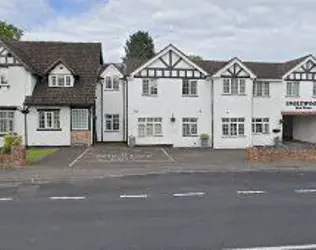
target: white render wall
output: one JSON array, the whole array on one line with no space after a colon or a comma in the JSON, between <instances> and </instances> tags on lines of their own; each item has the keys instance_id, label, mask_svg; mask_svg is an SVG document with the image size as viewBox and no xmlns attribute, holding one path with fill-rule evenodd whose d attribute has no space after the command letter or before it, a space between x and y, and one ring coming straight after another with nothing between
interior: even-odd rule
<instances>
[{"instance_id":1,"label":"white render wall","mask_svg":"<svg viewBox=\"0 0 316 250\"><path fill-rule=\"evenodd\" d=\"M182 119L187 117L198 118L198 134L206 133L211 135L211 82L204 80L198 80L198 97L186 97L182 96L182 79L157 79L158 91L158 96L154 97L148 96L142 96L142 79L136 78L128 81L128 136L132 135L136 137L136 144L141 145L158 144L170 144L176 147L196 147L200 146L200 137L182 137ZM163 137L138 137L138 117L161 117L163 120ZM170 119L173 115L177 121L171 123Z\"/></svg>"},{"instance_id":2,"label":"white render wall","mask_svg":"<svg viewBox=\"0 0 316 250\"><path fill-rule=\"evenodd\" d=\"M28 142L28 146L71 146L71 122L70 120L71 116L70 111L72 110L68 107L50 107L44 106L42 107L31 107L28 116L27 114ZM60 121L61 131L37 131L39 124L39 120L38 109L60 109Z\"/></svg>"},{"instance_id":3,"label":"white render wall","mask_svg":"<svg viewBox=\"0 0 316 250\"><path fill-rule=\"evenodd\" d=\"M36 81L35 77L30 73L22 66L11 66L2 70L8 70L8 78L9 88L5 87L0 88L0 106L3 110L6 107L22 107L26 96L32 94ZM24 115L20 111L16 110L15 112L14 125L14 132L21 136L24 144ZM3 146L3 137L0 137L0 147Z\"/></svg>"},{"instance_id":4,"label":"white render wall","mask_svg":"<svg viewBox=\"0 0 316 250\"><path fill-rule=\"evenodd\" d=\"M223 95L223 78L218 78L213 80L214 88L214 148L244 148L248 146L252 146L252 105L253 79L245 79L246 83L246 94L237 96L233 95ZM222 132L222 118L245 118L245 136L239 137L223 137Z\"/></svg>"},{"instance_id":5,"label":"white render wall","mask_svg":"<svg viewBox=\"0 0 316 250\"><path fill-rule=\"evenodd\" d=\"M279 122L282 118L281 110L282 111L285 99L284 84L280 79L279 81L273 80L267 80L270 84L270 97L259 97L253 96L253 118L270 118L270 129L269 134L253 134L252 137L253 146L257 146L272 145L274 144L274 138L278 136L282 139L282 124ZM281 131L278 133L273 133L274 128Z\"/></svg>"},{"instance_id":6,"label":"white render wall","mask_svg":"<svg viewBox=\"0 0 316 250\"><path fill-rule=\"evenodd\" d=\"M106 142L123 141L124 139L124 125L125 119L123 109L124 111L125 95L125 82L122 80L120 80L119 87L119 91L110 91L105 89L105 81L104 79L103 87L103 93L102 91L101 85L97 83L96 98L96 108L97 122L96 126L97 132L97 141L101 142L102 141ZM119 114L120 120L120 130L117 132L109 132L105 131L105 114ZM123 76L115 66L111 65L100 75L104 78L108 76L116 76L123 79ZM103 94L103 103L101 103L101 98L102 92ZM103 108L103 113L101 112Z\"/></svg>"}]
</instances>

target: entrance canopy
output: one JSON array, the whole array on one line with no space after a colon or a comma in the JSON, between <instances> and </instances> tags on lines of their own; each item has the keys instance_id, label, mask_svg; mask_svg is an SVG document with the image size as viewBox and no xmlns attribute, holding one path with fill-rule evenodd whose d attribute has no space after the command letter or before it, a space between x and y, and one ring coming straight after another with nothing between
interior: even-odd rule
<instances>
[{"instance_id":1,"label":"entrance canopy","mask_svg":"<svg viewBox=\"0 0 316 250\"><path fill-rule=\"evenodd\" d=\"M316 111L283 111L280 113L284 116L286 115L295 116L316 116Z\"/></svg>"}]
</instances>

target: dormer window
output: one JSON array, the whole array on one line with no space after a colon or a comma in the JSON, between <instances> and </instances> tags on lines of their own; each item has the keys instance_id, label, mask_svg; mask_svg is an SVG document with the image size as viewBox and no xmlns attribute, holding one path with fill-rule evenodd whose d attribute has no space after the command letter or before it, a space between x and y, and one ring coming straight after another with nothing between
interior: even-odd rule
<instances>
[{"instance_id":1,"label":"dormer window","mask_svg":"<svg viewBox=\"0 0 316 250\"><path fill-rule=\"evenodd\" d=\"M55 74L51 74L49 78L49 86L52 87L73 87L74 83L74 79L72 75L67 75Z\"/></svg>"},{"instance_id":2,"label":"dormer window","mask_svg":"<svg viewBox=\"0 0 316 250\"><path fill-rule=\"evenodd\" d=\"M119 77L115 76L109 76L105 77L105 90L110 91L118 91L119 89Z\"/></svg>"}]
</instances>

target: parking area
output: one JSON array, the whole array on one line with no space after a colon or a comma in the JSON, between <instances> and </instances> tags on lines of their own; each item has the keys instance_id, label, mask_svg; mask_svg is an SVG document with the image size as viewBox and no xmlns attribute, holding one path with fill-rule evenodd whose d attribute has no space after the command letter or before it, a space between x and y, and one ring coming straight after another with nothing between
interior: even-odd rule
<instances>
[{"instance_id":1,"label":"parking area","mask_svg":"<svg viewBox=\"0 0 316 250\"><path fill-rule=\"evenodd\" d=\"M127 166L156 165L193 164L209 165L232 164L238 165L246 163L244 150L219 150L200 148L179 148L157 147L140 147L130 148L124 145L111 145L101 144L89 148L73 161L69 166L78 168L95 167L118 166L122 165Z\"/></svg>"}]
</instances>

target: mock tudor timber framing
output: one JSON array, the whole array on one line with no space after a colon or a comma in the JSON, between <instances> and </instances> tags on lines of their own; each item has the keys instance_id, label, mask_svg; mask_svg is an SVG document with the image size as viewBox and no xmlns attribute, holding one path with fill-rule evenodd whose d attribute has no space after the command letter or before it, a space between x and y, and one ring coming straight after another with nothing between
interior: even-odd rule
<instances>
[{"instance_id":1,"label":"mock tudor timber framing","mask_svg":"<svg viewBox=\"0 0 316 250\"><path fill-rule=\"evenodd\" d=\"M236 61L235 63L222 74L221 75L222 78L251 78L250 74L243 69Z\"/></svg>"},{"instance_id":2,"label":"mock tudor timber framing","mask_svg":"<svg viewBox=\"0 0 316 250\"><path fill-rule=\"evenodd\" d=\"M286 76L285 80L290 81L315 81L316 79L316 65L314 61L310 59L300 66L299 70L292 71L291 74L290 74Z\"/></svg>"},{"instance_id":3,"label":"mock tudor timber framing","mask_svg":"<svg viewBox=\"0 0 316 250\"><path fill-rule=\"evenodd\" d=\"M10 53L7 49L2 46L0 46L0 67L15 66L23 66L23 64Z\"/></svg>"}]
</instances>

